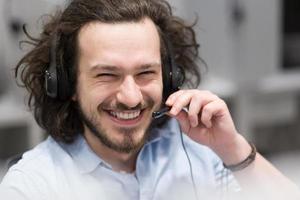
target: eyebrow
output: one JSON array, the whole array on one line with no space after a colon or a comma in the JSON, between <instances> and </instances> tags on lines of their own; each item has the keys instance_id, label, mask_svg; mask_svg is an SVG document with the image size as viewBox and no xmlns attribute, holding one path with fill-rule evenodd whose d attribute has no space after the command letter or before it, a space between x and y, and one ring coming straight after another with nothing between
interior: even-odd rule
<instances>
[{"instance_id":1,"label":"eyebrow","mask_svg":"<svg viewBox=\"0 0 300 200\"><path fill-rule=\"evenodd\" d=\"M100 70L114 72L120 70L121 68L122 67L112 65L102 64L98 64L93 66L90 68L90 71L93 71ZM137 67L138 70L146 70L152 68L157 68L161 67L161 63L159 62L152 62L154 63L149 63L143 64Z\"/></svg>"},{"instance_id":2,"label":"eyebrow","mask_svg":"<svg viewBox=\"0 0 300 200\"><path fill-rule=\"evenodd\" d=\"M141 70L146 70L150 68L160 68L161 67L161 63L147 63L149 64L144 64L138 67L140 71Z\"/></svg>"},{"instance_id":3,"label":"eyebrow","mask_svg":"<svg viewBox=\"0 0 300 200\"><path fill-rule=\"evenodd\" d=\"M101 70L110 71L117 71L117 70L119 67L111 65L99 64L92 66L90 70L91 71L95 71L101 69Z\"/></svg>"}]
</instances>

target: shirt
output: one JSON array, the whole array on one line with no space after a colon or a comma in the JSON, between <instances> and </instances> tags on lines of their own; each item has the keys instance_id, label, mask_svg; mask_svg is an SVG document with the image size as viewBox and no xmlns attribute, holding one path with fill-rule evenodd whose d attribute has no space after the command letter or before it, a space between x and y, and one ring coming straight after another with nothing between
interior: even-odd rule
<instances>
[{"instance_id":1,"label":"shirt","mask_svg":"<svg viewBox=\"0 0 300 200\"><path fill-rule=\"evenodd\" d=\"M16 200L20 199L37 200L57 200L61 199L68 200L97 200L101 199L106 200L147 200L178 199L222 199L225 191L229 188L238 188L234 181L232 176L229 171L225 170L221 160L208 148L195 142L185 135L181 133L178 122L174 119L170 119L162 128L155 128L151 130L151 136L139 153L136 162L136 169L134 173L126 173L113 171L111 166L94 153L85 140L83 136L78 136L74 143L70 144L60 143L49 137L43 142L31 150L25 153L20 161L9 169L0 186L0 195L1 199L12 199Z\"/></svg>"}]
</instances>

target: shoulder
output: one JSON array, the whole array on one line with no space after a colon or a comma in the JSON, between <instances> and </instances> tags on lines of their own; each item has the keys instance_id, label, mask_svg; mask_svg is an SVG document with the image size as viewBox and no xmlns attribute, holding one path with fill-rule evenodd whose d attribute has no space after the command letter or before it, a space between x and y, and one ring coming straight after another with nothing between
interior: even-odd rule
<instances>
[{"instance_id":1,"label":"shoulder","mask_svg":"<svg viewBox=\"0 0 300 200\"><path fill-rule=\"evenodd\" d=\"M48 170L49 168L54 167L56 160L61 159L59 158L67 155L66 151L54 140L50 137L49 138L31 150L28 151L24 153L21 159L14 165L9 169L8 173L12 172L13 171L42 171L46 169Z\"/></svg>"},{"instance_id":2,"label":"shoulder","mask_svg":"<svg viewBox=\"0 0 300 200\"><path fill-rule=\"evenodd\" d=\"M57 175L60 170L61 165L57 165L57 162L60 160L68 157L68 155L60 145L51 138L49 138L37 146L33 149L24 153L21 160L20 160L8 170L7 174L4 177L1 184L1 189L6 191L8 195L9 193L14 195L18 194L26 199L49 199L49 195L53 194L55 188L53 183L58 183L57 179Z\"/></svg>"}]
</instances>

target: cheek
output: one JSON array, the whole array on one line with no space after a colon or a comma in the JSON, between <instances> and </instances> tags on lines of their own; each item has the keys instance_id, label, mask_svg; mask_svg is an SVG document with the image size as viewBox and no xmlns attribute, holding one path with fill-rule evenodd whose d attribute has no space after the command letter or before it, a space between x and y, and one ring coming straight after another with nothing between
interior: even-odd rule
<instances>
[{"instance_id":1,"label":"cheek","mask_svg":"<svg viewBox=\"0 0 300 200\"><path fill-rule=\"evenodd\" d=\"M87 111L90 110L94 110L102 103L111 97L113 93L113 91L114 90L101 87L79 87L77 91L76 97L77 99L80 103L83 109Z\"/></svg>"},{"instance_id":2,"label":"cheek","mask_svg":"<svg viewBox=\"0 0 300 200\"><path fill-rule=\"evenodd\" d=\"M92 107L98 106L104 102L113 100L114 92L112 89L110 89L96 88L89 91L89 103L94 106Z\"/></svg>"},{"instance_id":3,"label":"cheek","mask_svg":"<svg viewBox=\"0 0 300 200\"><path fill-rule=\"evenodd\" d=\"M156 102L154 103L160 104L162 100L162 95L163 89L162 82L160 81L158 81L144 88L144 92Z\"/></svg>"}]
</instances>

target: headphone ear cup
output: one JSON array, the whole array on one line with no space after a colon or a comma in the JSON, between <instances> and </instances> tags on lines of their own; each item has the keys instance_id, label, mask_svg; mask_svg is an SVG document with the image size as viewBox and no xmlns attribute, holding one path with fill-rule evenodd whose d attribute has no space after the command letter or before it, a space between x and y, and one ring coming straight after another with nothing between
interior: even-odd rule
<instances>
[{"instance_id":1,"label":"headphone ear cup","mask_svg":"<svg viewBox=\"0 0 300 200\"><path fill-rule=\"evenodd\" d=\"M64 66L60 65L61 63L59 60L57 63L57 58L56 53L57 47L58 37L56 34L52 40L50 52L50 62L49 66L45 72L45 86L46 92L48 96L55 99L64 100L68 99L71 95L71 84L69 80L68 68L64 68Z\"/></svg>"},{"instance_id":2,"label":"headphone ear cup","mask_svg":"<svg viewBox=\"0 0 300 200\"><path fill-rule=\"evenodd\" d=\"M171 93L170 94L171 88L170 71L168 68L170 68L167 63L165 64L164 64L162 68L164 69L162 69L163 79L163 101L167 101L166 100Z\"/></svg>"},{"instance_id":3,"label":"headphone ear cup","mask_svg":"<svg viewBox=\"0 0 300 200\"><path fill-rule=\"evenodd\" d=\"M58 79L59 73L56 62L56 50L57 44L56 46L57 41L57 37L55 34L54 37L51 42L50 50L49 55L49 65L46 70L45 73L45 88L47 96L48 96L55 99L56 98L58 97L58 91L59 81Z\"/></svg>"},{"instance_id":4,"label":"headphone ear cup","mask_svg":"<svg viewBox=\"0 0 300 200\"><path fill-rule=\"evenodd\" d=\"M69 98L70 96L70 89L69 76L67 72L69 70L65 70L64 67L60 66L58 66L58 72L57 76L58 82L58 94L57 98L61 100L65 100Z\"/></svg>"},{"instance_id":5,"label":"headphone ear cup","mask_svg":"<svg viewBox=\"0 0 300 200\"><path fill-rule=\"evenodd\" d=\"M52 98L57 98L58 92L58 72L56 66L56 61L54 56L55 56L54 47L51 46L51 51L49 56L50 58L50 62L48 67L45 72L45 87L47 96L51 97ZM53 41L52 43L54 43Z\"/></svg>"},{"instance_id":6,"label":"headphone ear cup","mask_svg":"<svg viewBox=\"0 0 300 200\"><path fill-rule=\"evenodd\" d=\"M164 102L168 97L168 96L177 91L178 91L183 84L184 80L184 75L183 68L179 66L177 66L174 62L171 66L170 63L165 63L163 67L162 74L163 72L163 96Z\"/></svg>"},{"instance_id":7,"label":"headphone ear cup","mask_svg":"<svg viewBox=\"0 0 300 200\"><path fill-rule=\"evenodd\" d=\"M163 60L163 70L162 68L163 76L163 99L165 102L167 98L173 93L179 90L183 83L185 79L184 72L182 67L177 65L172 51L172 47L170 41L166 40L165 39L166 51L166 55L164 59Z\"/></svg>"},{"instance_id":8,"label":"headphone ear cup","mask_svg":"<svg viewBox=\"0 0 300 200\"><path fill-rule=\"evenodd\" d=\"M182 67L178 65L177 66L174 62L172 73L172 80L171 78L172 83L171 92L173 93L179 90L182 85L183 85L185 77L184 79L184 72Z\"/></svg>"},{"instance_id":9,"label":"headphone ear cup","mask_svg":"<svg viewBox=\"0 0 300 200\"><path fill-rule=\"evenodd\" d=\"M58 88L57 71L56 66L53 66L53 65L51 62L50 65L46 71L45 72L45 85L46 93L49 97L53 98L57 98L58 92Z\"/></svg>"}]
</instances>

